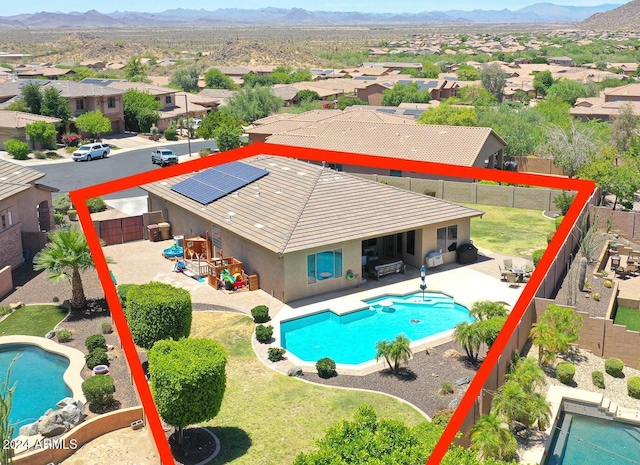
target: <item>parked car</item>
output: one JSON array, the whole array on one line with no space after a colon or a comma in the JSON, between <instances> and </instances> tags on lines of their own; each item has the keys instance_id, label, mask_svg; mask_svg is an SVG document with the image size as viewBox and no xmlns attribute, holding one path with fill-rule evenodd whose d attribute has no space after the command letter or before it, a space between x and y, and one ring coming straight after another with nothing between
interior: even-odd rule
<instances>
[{"instance_id":1,"label":"parked car","mask_svg":"<svg viewBox=\"0 0 640 465\"><path fill-rule=\"evenodd\" d=\"M152 157L151 159L153 164L159 164L162 166L174 164L178 164L178 158L172 150L164 148L160 148L152 151Z\"/></svg>"},{"instance_id":2,"label":"parked car","mask_svg":"<svg viewBox=\"0 0 640 465\"><path fill-rule=\"evenodd\" d=\"M105 143L92 143L90 144L85 144L81 146L72 154L72 158L75 162L80 161L90 161L97 158L106 158L110 153L110 146Z\"/></svg>"}]
</instances>

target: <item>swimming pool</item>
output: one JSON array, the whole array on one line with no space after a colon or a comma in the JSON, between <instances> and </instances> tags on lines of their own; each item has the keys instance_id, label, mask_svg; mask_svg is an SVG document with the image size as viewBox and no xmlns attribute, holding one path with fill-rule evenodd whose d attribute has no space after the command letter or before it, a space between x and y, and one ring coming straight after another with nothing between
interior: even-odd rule
<instances>
[{"instance_id":1,"label":"swimming pool","mask_svg":"<svg viewBox=\"0 0 640 465\"><path fill-rule=\"evenodd\" d=\"M548 458L544 465L572 465L618 463L625 464L640 463L640 427L609 419L598 418L574 413L563 412L557 425L556 432L552 441Z\"/></svg>"},{"instance_id":2,"label":"swimming pool","mask_svg":"<svg viewBox=\"0 0 640 465\"><path fill-rule=\"evenodd\" d=\"M453 329L459 322L472 321L467 308L454 302L452 297L438 293L426 293L423 301L422 292L403 296L385 295L364 301L366 306L362 309L339 316L334 312L327 310L307 316L284 321L280 324L281 346L301 360L307 362L314 362L324 357L331 357L336 363L347 364L358 364L375 359L375 344L384 339L391 340L401 333L408 337L412 342Z\"/></svg>"},{"instance_id":3,"label":"swimming pool","mask_svg":"<svg viewBox=\"0 0 640 465\"><path fill-rule=\"evenodd\" d=\"M10 385L16 384L10 416L10 422L16 425L14 436L18 436L18 431L21 426L36 421L49 408L55 408L56 403L63 398L72 396L72 392L67 386L63 379L64 374L70 363L66 357L46 351L36 345L22 344L2 344L0 348L0 380L5 381L8 367L15 356L20 355L12 368Z\"/></svg>"}]
</instances>

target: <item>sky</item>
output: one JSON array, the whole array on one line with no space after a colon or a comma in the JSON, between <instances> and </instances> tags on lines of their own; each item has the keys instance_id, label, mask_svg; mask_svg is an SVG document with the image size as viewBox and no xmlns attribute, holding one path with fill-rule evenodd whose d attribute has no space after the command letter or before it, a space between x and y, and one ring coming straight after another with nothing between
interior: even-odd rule
<instances>
[{"instance_id":1,"label":"sky","mask_svg":"<svg viewBox=\"0 0 640 465\"><path fill-rule=\"evenodd\" d=\"M217 0L185 2L177 2L173 0L138 0L134 2L127 0L64 0L57 2L49 0L24 0L22 1L4 1L0 12L0 16L7 16L45 11L50 12L83 12L93 9L103 13L111 13L115 11L129 11L154 13L176 8L213 10L232 7L247 9L256 9L269 6L283 8L302 8L312 11L337 11L386 12L396 13L405 12L440 11L453 9L466 10L482 9L486 10L517 9L536 3L546 2L570 6L590 6L608 3L613 4L625 4L630 0L460 0L449 0L445 2L430 0L403 0L395 2L373 2L365 0L248 0L239 3Z\"/></svg>"}]
</instances>

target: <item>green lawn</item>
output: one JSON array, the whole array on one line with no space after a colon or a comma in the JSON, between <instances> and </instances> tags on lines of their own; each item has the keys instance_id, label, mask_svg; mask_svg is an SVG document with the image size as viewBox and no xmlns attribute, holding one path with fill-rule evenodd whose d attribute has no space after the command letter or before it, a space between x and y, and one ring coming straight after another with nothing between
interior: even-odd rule
<instances>
[{"instance_id":1,"label":"green lawn","mask_svg":"<svg viewBox=\"0 0 640 465\"><path fill-rule=\"evenodd\" d=\"M626 326L628 330L636 331L640 331L640 310L624 307L618 307L615 319L613 323Z\"/></svg>"},{"instance_id":2,"label":"green lawn","mask_svg":"<svg viewBox=\"0 0 640 465\"><path fill-rule=\"evenodd\" d=\"M0 335L27 335L44 337L50 331L66 316L67 310L61 307L53 305L28 305L15 311L0 323Z\"/></svg>"},{"instance_id":3,"label":"green lawn","mask_svg":"<svg viewBox=\"0 0 640 465\"><path fill-rule=\"evenodd\" d=\"M471 220L471 238L476 246L487 249L500 254L530 258L536 249L545 249L547 245L547 237L548 233L555 230L555 221L543 216L542 211L503 207L469 204L463 204L470 207L485 211L483 218L475 218Z\"/></svg>"},{"instance_id":4,"label":"green lawn","mask_svg":"<svg viewBox=\"0 0 640 465\"><path fill-rule=\"evenodd\" d=\"M423 422L424 418L414 409L389 397L377 394L328 388L306 383L276 372L264 366L253 353L250 340L254 325L251 318L237 314L194 312L191 337L204 337L217 340L225 346L229 356L227 368L227 385L221 409L217 417L207 423L220 439L222 447L220 454L210 464L245 464L250 465L291 464L299 452L313 450L315 441L323 436L329 427L342 420L351 419L354 411L361 403L366 402L374 406L380 418L395 418L411 425Z\"/></svg>"}]
</instances>

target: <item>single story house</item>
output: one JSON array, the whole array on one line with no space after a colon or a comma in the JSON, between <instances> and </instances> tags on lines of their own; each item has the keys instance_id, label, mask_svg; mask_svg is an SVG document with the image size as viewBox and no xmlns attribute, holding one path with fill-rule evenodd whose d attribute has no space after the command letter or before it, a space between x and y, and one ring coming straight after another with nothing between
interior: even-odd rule
<instances>
[{"instance_id":1,"label":"single story house","mask_svg":"<svg viewBox=\"0 0 640 465\"><path fill-rule=\"evenodd\" d=\"M4 144L10 139L17 139L26 142L28 137L25 129L27 125L39 121L43 121L54 125L60 123L60 119L51 117L38 115L24 112L0 110L0 147L4 148Z\"/></svg>"},{"instance_id":2,"label":"single story house","mask_svg":"<svg viewBox=\"0 0 640 465\"><path fill-rule=\"evenodd\" d=\"M148 194L148 211L164 210L175 234L210 236L215 247L224 250L224 258L232 257L242 262L245 272L258 275L260 288L284 302L288 302L329 292L356 287L362 278L363 266L374 257L384 263L401 261L408 266L421 267L427 253L441 251L445 264L456 260L456 246L470 242L470 218L481 216L483 212L419 193L412 192L336 171L328 167L312 164L295 159L265 155L259 155L244 160L208 169L195 174L183 175L141 186ZM239 178L248 171L254 174L250 179L221 192L214 189Z\"/></svg>"}]
</instances>

